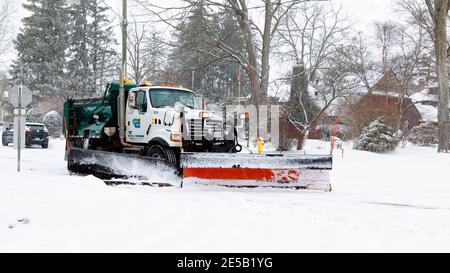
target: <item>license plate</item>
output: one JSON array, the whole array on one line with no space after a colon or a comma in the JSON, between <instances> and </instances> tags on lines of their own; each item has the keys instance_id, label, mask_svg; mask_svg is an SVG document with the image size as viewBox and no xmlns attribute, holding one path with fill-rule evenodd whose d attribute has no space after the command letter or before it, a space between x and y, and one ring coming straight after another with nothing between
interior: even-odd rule
<instances>
[{"instance_id":1,"label":"license plate","mask_svg":"<svg viewBox=\"0 0 450 273\"><path fill-rule=\"evenodd\" d=\"M38 138L34 138L35 141L40 141L42 139Z\"/></svg>"}]
</instances>

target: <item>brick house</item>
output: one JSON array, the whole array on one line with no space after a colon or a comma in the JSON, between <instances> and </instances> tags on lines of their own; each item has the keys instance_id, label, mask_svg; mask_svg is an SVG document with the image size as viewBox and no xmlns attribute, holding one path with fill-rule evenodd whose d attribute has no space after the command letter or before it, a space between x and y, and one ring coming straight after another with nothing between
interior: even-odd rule
<instances>
[{"instance_id":1,"label":"brick house","mask_svg":"<svg viewBox=\"0 0 450 273\"><path fill-rule=\"evenodd\" d=\"M360 94L356 101L348 106L345 112L354 130L355 136L358 136L366 126L379 117L383 117L393 128L395 125L400 112L401 101L400 96L402 88L394 73L391 69L377 81L367 92ZM417 107L414 100L406 96L403 100L403 104L401 108L403 114L401 119L400 130L405 131L409 130L416 126L420 125L422 118L421 113ZM425 88L425 81L419 80L415 85L411 86L407 93L414 94Z\"/></svg>"},{"instance_id":2,"label":"brick house","mask_svg":"<svg viewBox=\"0 0 450 273\"><path fill-rule=\"evenodd\" d=\"M379 117L384 117L387 122L393 127L399 114L399 100L398 96L390 95L385 95L372 93L363 95L356 104L349 106L350 114L353 118L354 125L360 130ZM403 114L400 128L403 130L409 130L420 124L422 117L416 106L410 98L405 98L402 108Z\"/></svg>"}]
</instances>

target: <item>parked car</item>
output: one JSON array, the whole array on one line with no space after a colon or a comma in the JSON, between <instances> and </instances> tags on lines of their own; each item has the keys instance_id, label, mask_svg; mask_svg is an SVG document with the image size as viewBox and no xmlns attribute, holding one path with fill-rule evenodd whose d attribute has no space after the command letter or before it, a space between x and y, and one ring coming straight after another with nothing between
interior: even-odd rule
<instances>
[{"instance_id":1,"label":"parked car","mask_svg":"<svg viewBox=\"0 0 450 273\"><path fill-rule=\"evenodd\" d=\"M13 124L9 124L9 125L5 127L2 133L2 145L4 146L8 146L9 143L13 143Z\"/></svg>"},{"instance_id":2,"label":"parked car","mask_svg":"<svg viewBox=\"0 0 450 273\"><path fill-rule=\"evenodd\" d=\"M25 145L28 147L32 145L39 145L43 148L48 148L49 138L48 131L44 124L38 123L25 123ZM14 134L13 129L13 125L10 125L2 134L2 144L6 147L9 143L13 143L13 136Z\"/></svg>"}]
</instances>

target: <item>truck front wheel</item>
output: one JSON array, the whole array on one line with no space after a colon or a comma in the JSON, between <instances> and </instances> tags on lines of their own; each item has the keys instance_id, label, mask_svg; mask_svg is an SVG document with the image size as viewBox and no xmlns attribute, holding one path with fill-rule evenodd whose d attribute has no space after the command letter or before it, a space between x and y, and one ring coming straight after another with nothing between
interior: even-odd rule
<instances>
[{"instance_id":1,"label":"truck front wheel","mask_svg":"<svg viewBox=\"0 0 450 273\"><path fill-rule=\"evenodd\" d=\"M170 164L176 165L177 163L177 159L176 154L174 150L168 147L164 147L156 144L157 145L151 145L148 149L146 154L150 157L155 158L159 158L167 160Z\"/></svg>"}]
</instances>

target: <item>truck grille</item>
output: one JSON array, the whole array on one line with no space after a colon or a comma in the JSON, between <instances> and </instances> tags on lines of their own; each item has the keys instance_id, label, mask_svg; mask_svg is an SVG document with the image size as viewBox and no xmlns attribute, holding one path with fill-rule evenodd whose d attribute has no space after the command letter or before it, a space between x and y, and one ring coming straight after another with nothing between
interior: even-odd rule
<instances>
[{"instance_id":1,"label":"truck grille","mask_svg":"<svg viewBox=\"0 0 450 273\"><path fill-rule=\"evenodd\" d=\"M202 120L191 120L190 123L190 139L193 140L202 140L203 133L202 128Z\"/></svg>"},{"instance_id":2,"label":"truck grille","mask_svg":"<svg viewBox=\"0 0 450 273\"><path fill-rule=\"evenodd\" d=\"M190 123L190 136L191 140L202 140L203 138L203 133L202 120L191 120ZM214 138L218 139L222 137L222 132L223 130L221 121L205 120L205 125L204 132L207 133L211 127L214 134Z\"/></svg>"}]
</instances>

